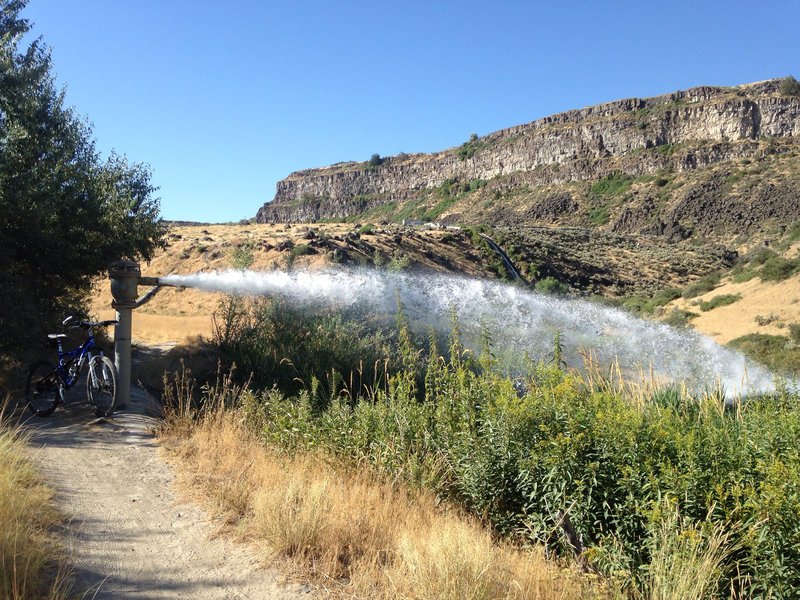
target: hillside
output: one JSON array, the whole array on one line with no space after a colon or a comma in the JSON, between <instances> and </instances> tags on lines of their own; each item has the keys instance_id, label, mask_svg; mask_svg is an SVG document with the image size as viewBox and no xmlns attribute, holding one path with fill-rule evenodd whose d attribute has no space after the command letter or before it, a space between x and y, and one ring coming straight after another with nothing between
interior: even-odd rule
<instances>
[{"instance_id":1,"label":"hillside","mask_svg":"<svg viewBox=\"0 0 800 600\"><path fill-rule=\"evenodd\" d=\"M278 184L275 198L258 210L257 222L311 222L352 218L391 222L410 218L448 223L519 226L550 225L597 228L619 233L657 236L676 242L696 237L738 248L756 238L779 233L784 224L800 220L800 183L792 174L800 171L800 97L781 94L781 79L728 88L705 86L647 99L626 99L563 113L479 137L473 135L464 145L431 154L400 155L366 162L352 162L295 172Z\"/></svg>"},{"instance_id":2,"label":"hillside","mask_svg":"<svg viewBox=\"0 0 800 600\"><path fill-rule=\"evenodd\" d=\"M796 267L800 228L795 228L774 251L760 247L740 257L720 248L672 244L662 239L589 230L541 228L499 228L486 230L507 253L530 287L548 279L559 281L570 296L597 296L650 318L666 319L680 326L690 326L724 344L745 335L773 336L760 340L785 355L794 353L793 332L800 323L800 275L791 273ZM279 269L310 270L342 266L398 270L435 271L485 278L508 278L505 269L475 230L442 230L394 226L378 227L328 223L317 225L171 225L168 247L142 268L144 276L160 276L171 272L184 274L246 266L259 272ZM134 339L147 343L178 341L200 334L209 337L213 329L212 318L222 295L181 288L164 288L147 304L134 312ZM90 312L100 318L113 318L108 279L97 281ZM789 268L779 281L761 280L761 270L778 260L779 251ZM739 296L738 301L701 310L701 304L719 296Z\"/></svg>"},{"instance_id":3,"label":"hillside","mask_svg":"<svg viewBox=\"0 0 800 600\"><path fill-rule=\"evenodd\" d=\"M782 93L780 79L732 88L703 87L647 99L629 99L568 112L470 140L461 146L433 154L404 155L295 172L279 184L275 199L259 210L257 222L239 226L172 224L168 247L144 270L147 276L246 267L258 270L320 269L329 266L430 270L480 277L509 278L507 270L481 233L499 243L529 287L581 297L595 297L648 317L695 328L722 343L734 343L768 363L783 355L776 368L800 369L800 289L798 285L800 221L800 97ZM166 289L137 313L136 337L151 341L181 339L192 333L210 334L219 297L194 290ZM93 306L96 312L110 315L108 290L98 289ZM409 218L461 226L447 229L399 225Z\"/></svg>"},{"instance_id":4,"label":"hillside","mask_svg":"<svg viewBox=\"0 0 800 600\"><path fill-rule=\"evenodd\" d=\"M144 276L159 276L172 272L180 274L246 267L257 271L286 270L313 270L334 266L395 270L435 271L481 278L508 278L508 273L496 254L476 230L445 230L390 226L382 227L330 223L312 227L300 224L198 225L172 225L168 235L169 245L148 264L142 266ZM599 231L540 228L521 231L500 228L484 230L506 249L527 284L533 285L542 278L551 277L563 283L570 294L614 296L651 295L664 287L686 286L702 276L732 264L731 254L711 248L693 248L676 251L665 241L644 237L630 238ZM190 289L163 288L148 304L136 311L136 337L152 342L180 339L191 333L211 333L211 317L221 296ZM98 281L91 309L104 318L113 318L108 280Z\"/></svg>"}]
</instances>

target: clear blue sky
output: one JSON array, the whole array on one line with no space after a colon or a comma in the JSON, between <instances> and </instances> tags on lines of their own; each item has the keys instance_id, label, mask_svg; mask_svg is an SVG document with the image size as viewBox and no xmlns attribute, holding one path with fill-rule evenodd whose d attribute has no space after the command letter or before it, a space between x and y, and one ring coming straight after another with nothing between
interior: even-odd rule
<instances>
[{"instance_id":1,"label":"clear blue sky","mask_svg":"<svg viewBox=\"0 0 800 600\"><path fill-rule=\"evenodd\" d=\"M58 82L67 88L67 102L92 123L99 150L106 155L113 149L152 167L164 218L216 222L233 221L254 216L260 206L274 196L276 182L293 171L348 160L368 160L371 155L437 151L463 143L473 131L481 135L562 111L631 96L646 97L704 84L732 85L800 73L800 1L574 1L416 1L324 2L233 0L31 0L23 13L51 49Z\"/></svg>"}]
</instances>

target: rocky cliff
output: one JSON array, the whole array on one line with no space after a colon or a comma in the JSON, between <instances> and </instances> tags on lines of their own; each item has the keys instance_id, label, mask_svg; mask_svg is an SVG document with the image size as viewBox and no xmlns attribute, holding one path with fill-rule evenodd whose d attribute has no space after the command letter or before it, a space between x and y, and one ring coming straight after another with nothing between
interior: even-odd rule
<instances>
[{"instance_id":1,"label":"rocky cliff","mask_svg":"<svg viewBox=\"0 0 800 600\"><path fill-rule=\"evenodd\" d=\"M779 79L731 88L705 86L647 99L631 98L562 113L479 137L474 136L462 146L431 154L402 155L384 158L379 166L352 162L296 172L279 182L274 200L258 210L257 222L314 221L324 218L342 218L364 213L396 219L412 217L468 222L473 219L508 221L512 224L554 223L569 212L583 215L569 224L580 224L589 217L595 224L622 231L636 215L624 215L627 201L591 207L602 194L593 194L588 186L609 177L638 178L649 175L682 173L737 161L744 164L776 154L796 154L800 137L800 97L780 95ZM632 229L672 227L673 223L654 224L649 217ZM549 193L527 194L528 201L513 203L514 197L533 188ZM586 186L569 189L577 182L586 182ZM730 168L722 178L730 184ZM675 197L673 204L687 199Z\"/></svg>"}]
</instances>

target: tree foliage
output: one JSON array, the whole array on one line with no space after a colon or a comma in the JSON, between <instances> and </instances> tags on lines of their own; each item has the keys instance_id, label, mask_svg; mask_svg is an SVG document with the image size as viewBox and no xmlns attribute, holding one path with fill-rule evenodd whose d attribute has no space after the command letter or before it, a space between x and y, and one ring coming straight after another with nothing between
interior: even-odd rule
<instances>
[{"instance_id":1,"label":"tree foliage","mask_svg":"<svg viewBox=\"0 0 800 600\"><path fill-rule=\"evenodd\" d=\"M780 91L781 95L786 96L800 96L800 83L791 75L781 80Z\"/></svg>"},{"instance_id":2,"label":"tree foliage","mask_svg":"<svg viewBox=\"0 0 800 600\"><path fill-rule=\"evenodd\" d=\"M87 296L92 278L106 269L111 261L123 258L150 260L155 250L162 245L163 231L148 165L130 164L125 157L113 153L104 161L96 150L90 125L65 104L63 90L58 88L51 70L50 49L38 38L24 48L22 38L30 29L30 24L19 16L28 0L0 0L0 286L4 290L0 300L0 350L14 334L36 333L66 311L78 309Z\"/></svg>"}]
</instances>

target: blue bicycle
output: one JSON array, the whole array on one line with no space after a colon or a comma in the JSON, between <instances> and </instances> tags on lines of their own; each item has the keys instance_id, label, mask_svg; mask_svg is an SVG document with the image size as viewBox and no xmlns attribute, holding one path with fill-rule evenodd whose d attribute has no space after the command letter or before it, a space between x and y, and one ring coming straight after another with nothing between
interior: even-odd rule
<instances>
[{"instance_id":1,"label":"blue bicycle","mask_svg":"<svg viewBox=\"0 0 800 600\"><path fill-rule=\"evenodd\" d=\"M96 348L93 332L93 327L102 327L117 323L116 319L98 322L78 321L71 327L87 329L87 340L75 350L64 352L62 342L67 334L48 334L48 339L58 348L58 365L47 359L41 359L31 364L28 373L26 389L27 407L38 417L49 416L64 399L64 392L75 385L84 366L88 364L87 393L89 403L95 407L95 413L101 417L109 417L116 407L117 397L117 372L113 362L98 349L99 354L93 355L92 350ZM73 320L70 315L61 324L66 325Z\"/></svg>"}]
</instances>

